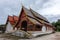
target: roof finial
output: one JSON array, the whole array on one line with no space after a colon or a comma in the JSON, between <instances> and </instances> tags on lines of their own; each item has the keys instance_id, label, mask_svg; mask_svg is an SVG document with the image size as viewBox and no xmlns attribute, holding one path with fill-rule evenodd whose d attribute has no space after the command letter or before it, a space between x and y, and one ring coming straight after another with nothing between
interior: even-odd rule
<instances>
[{"instance_id":1,"label":"roof finial","mask_svg":"<svg viewBox=\"0 0 60 40\"><path fill-rule=\"evenodd\" d=\"M22 7L24 7L22 1L21 3Z\"/></svg>"},{"instance_id":2,"label":"roof finial","mask_svg":"<svg viewBox=\"0 0 60 40\"><path fill-rule=\"evenodd\" d=\"M31 5L29 7L31 10Z\"/></svg>"},{"instance_id":3,"label":"roof finial","mask_svg":"<svg viewBox=\"0 0 60 40\"><path fill-rule=\"evenodd\" d=\"M30 5L30 11L32 6L33 5Z\"/></svg>"}]
</instances>

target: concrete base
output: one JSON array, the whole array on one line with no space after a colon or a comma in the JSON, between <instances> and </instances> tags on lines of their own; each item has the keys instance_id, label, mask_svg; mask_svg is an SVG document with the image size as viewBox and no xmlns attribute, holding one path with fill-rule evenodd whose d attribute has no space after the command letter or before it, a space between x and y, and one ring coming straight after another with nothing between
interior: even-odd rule
<instances>
[{"instance_id":1,"label":"concrete base","mask_svg":"<svg viewBox=\"0 0 60 40\"><path fill-rule=\"evenodd\" d=\"M50 31L48 32L36 32L32 34L34 38L35 37L43 35L53 33Z\"/></svg>"},{"instance_id":2,"label":"concrete base","mask_svg":"<svg viewBox=\"0 0 60 40\"><path fill-rule=\"evenodd\" d=\"M23 37L32 38L43 35L53 33L50 31L43 32L39 31L34 31L26 32L18 30L14 32L13 31L12 35Z\"/></svg>"}]
</instances>

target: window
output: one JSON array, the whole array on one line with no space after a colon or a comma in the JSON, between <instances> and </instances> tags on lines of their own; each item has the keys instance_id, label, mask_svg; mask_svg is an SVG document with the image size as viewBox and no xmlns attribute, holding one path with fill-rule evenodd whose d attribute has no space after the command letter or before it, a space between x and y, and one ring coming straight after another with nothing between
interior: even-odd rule
<instances>
[{"instance_id":1,"label":"window","mask_svg":"<svg viewBox=\"0 0 60 40\"><path fill-rule=\"evenodd\" d=\"M42 26L38 24L36 24L36 28L42 28Z\"/></svg>"},{"instance_id":2,"label":"window","mask_svg":"<svg viewBox=\"0 0 60 40\"><path fill-rule=\"evenodd\" d=\"M33 28L33 25L29 25L28 28Z\"/></svg>"}]
</instances>

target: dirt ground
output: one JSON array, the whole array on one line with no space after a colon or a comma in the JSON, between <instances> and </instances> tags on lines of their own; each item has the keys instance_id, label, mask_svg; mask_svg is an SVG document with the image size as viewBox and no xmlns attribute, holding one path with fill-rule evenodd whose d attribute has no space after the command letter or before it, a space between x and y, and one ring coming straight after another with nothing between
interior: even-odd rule
<instances>
[{"instance_id":1,"label":"dirt ground","mask_svg":"<svg viewBox=\"0 0 60 40\"><path fill-rule=\"evenodd\" d=\"M39 37L30 39L25 39L15 36L13 36L9 34L0 34L0 40L60 40L60 32L55 32L57 33L52 34Z\"/></svg>"}]
</instances>

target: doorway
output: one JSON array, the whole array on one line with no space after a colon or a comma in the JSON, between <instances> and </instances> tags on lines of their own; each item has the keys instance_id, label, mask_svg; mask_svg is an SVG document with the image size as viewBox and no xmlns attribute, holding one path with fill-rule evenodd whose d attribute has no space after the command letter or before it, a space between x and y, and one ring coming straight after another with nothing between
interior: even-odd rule
<instances>
[{"instance_id":1,"label":"doorway","mask_svg":"<svg viewBox=\"0 0 60 40\"><path fill-rule=\"evenodd\" d=\"M27 31L27 21L23 20L25 21L22 21L21 25L21 29L24 31Z\"/></svg>"}]
</instances>

